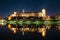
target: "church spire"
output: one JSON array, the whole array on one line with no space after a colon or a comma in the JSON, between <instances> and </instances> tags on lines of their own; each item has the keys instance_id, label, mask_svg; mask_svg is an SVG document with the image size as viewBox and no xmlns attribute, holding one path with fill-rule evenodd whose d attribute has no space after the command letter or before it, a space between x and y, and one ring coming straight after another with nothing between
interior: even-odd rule
<instances>
[{"instance_id":1,"label":"church spire","mask_svg":"<svg viewBox=\"0 0 60 40\"><path fill-rule=\"evenodd\" d=\"M22 12L24 13L25 12L24 8Z\"/></svg>"}]
</instances>

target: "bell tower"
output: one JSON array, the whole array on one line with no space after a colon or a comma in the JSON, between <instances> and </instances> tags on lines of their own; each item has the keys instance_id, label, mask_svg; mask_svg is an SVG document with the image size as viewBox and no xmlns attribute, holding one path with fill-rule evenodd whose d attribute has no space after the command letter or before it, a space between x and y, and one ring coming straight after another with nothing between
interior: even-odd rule
<instances>
[{"instance_id":1,"label":"bell tower","mask_svg":"<svg viewBox=\"0 0 60 40\"><path fill-rule=\"evenodd\" d=\"M46 9L42 9L42 16L45 17L46 15Z\"/></svg>"}]
</instances>

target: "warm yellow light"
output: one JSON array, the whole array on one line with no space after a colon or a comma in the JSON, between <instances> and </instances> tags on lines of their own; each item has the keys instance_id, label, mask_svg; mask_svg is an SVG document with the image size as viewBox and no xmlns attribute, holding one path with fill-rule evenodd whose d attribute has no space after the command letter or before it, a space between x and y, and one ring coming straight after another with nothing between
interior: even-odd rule
<instances>
[{"instance_id":1,"label":"warm yellow light","mask_svg":"<svg viewBox=\"0 0 60 40\"><path fill-rule=\"evenodd\" d=\"M16 28L11 28L11 30L16 30Z\"/></svg>"},{"instance_id":2,"label":"warm yellow light","mask_svg":"<svg viewBox=\"0 0 60 40\"><path fill-rule=\"evenodd\" d=\"M45 13L47 11L44 9L42 9L42 13Z\"/></svg>"},{"instance_id":3,"label":"warm yellow light","mask_svg":"<svg viewBox=\"0 0 60 40\"><path fill-rule=\"evenodd\" d=\"M9 15L8 20L11 20L11 16L10 17Z\"/></svg>"},{"instance_id":4,"label":"warm yellow light","mask_svg":"<svg viewBox=\"0 0 60 40\"><path fill-rule=\"evenodd\" d=\"M4 20L0 20L3 22L4 22Z\"/></svg>"},{"instance_id":5,"label":"warm yellow light","mask_svg":"<svg viewBox=\"0 0 60 40\"><path fill-rule=\"evenodd\" d=\"M25 30L25 28L20 28L20 30L24 32Z\"/></svg>"},{"instance_id":6,"label":"warm yellow light","mask_svg":"<svg viewBox=\"0 0 60 40\"><path fill-rule=\"evenodd\" d=\"M46 29L44 28L42 28L42 36L46 36Z\"/></svg>"},{"instance_id":7,"label":"warm yellow light","mask_svg":"<svg viewBox=\"0 0 60 40\"><path fill-rule=\"evenodd\" d=\"M29 17L29 15L24 15L27 17Z\"/></svg>"},{"instance_id":8,"label":"warm yellow light","mask_svg":"<svg viewBox=\"0 0 60 40\"><path fill-rule=\"evenodd\" d=\"M27 14L23 14L20 16L25 17L29 17L29 15Z\"/></svg>"},{"instance_id":9,"label":"warm yellow light","mask_svg":"<svg viewBox=\"0 0 60 40\"><path fill-rule=\"evenodd\" d=\"M8 23L8 28L11 29L13 27L9 24Z\"/></svg>"},{"instance_id":10,"label":"warm yellow light","mask_svg":"<svg viewBox=\"0 0 60 40\"><path fill-rule=\"evenodd\" d=\"M21 30L24 30L22 27Z\"/></svg>"},{"instance_id":11,"label":"warm yellow light","mask_svg":"<svg viewBox=\"0 0 60 40\"><path fill-rule=\"evenodd\" d=\"M50 16L47 17L50 18Z\"/></svg>"},{"instance_id":12,"label":"warm yellow light","mask_svg":"<svg viewBox=\"0 0 60 40\"><path fill-rule=\"evenodd\" d=\"M29 28L25 28L26 31L29 31Z\"/></svg>"},{"instance_id":13,"label":"warm yellow light","mask_svg":"<svg viewBox=\"0 0 60 40\"><path fill-rule=\"evenodd\" d=\"M42 31L42 36L45 37L46 36L46 32L44 31Z\"/></svg>"},{"instance_id":14,"label":"warm yellow light","mask_svg":"<svg viewBox=\"0 0 60 40\"><path fill-rule=\"evenodd\" d=\"M17 15L15 14L10 15L13 16L13 17Z\"/></svg>"},{"instance_id":15,"label":"warm yellow light","mask_svg":"<svg viewBox=\"0 0 60 40\"><path fill-rule=\"evenodd\" d=\"M26 15L24 14L21 15L22 17Z\"/></svg>"},{"instance_id":16,"label":"warm yellow light","mask_svg":"<svg viewBox=\"0 0 60 40\"><path fill-rule=\"evenodd\" d=\"M0 23L3 25L4 25L4 23Z\"/></svg>"},{"instance_id":17,"label":"warm yellow light","mask_svg":"<svg viewBox=\"0 0 60 40\"><path fill-rule=\"evenodd\" d=\"M47 16L46 20L51 20L50 16Z\"/></svg>"},{"instance_id":18,"label":"warm yellow light","mask_svg":"<svg viewBox=\"0 0 60 40\"><path fill-rule=\"evenodd\" d=\"M47 25L46 28L46 29L50 29L52 27Z\"/></svg>"},{"instance_id":19,"label":"warm yellow light","mask_svg":"<svg viewBox=\"0 0 60 40\"><path fill-rule=\"evenodd\" d=\"M31 15L31 16L35 16L33 12Z\"/></svg>"},{"instance_id":20,"label":"warm yellow light","mask_svg":"<svg viewBox=\"0 0 60 40\"><path fill-rule=\"evenodd\" d=\"M11 29L15 35L16 32L16 28L11 28Z\"/></svg>"},{"instance_id":21,"label":"warm yellow light","mask_svg":"<svg viewBox=\"0 0 60 40\"><path fill-rule=\"evenodd\" d=\"M42 13L42 18L44 16Z\"/></svg>"},{"instance_id":22,"label":"warm yellow light","mask_svg":"<svg viewBox=\"0 0 60 40\"><path fill-rule=\"evenodd\" d=\"M14 15L16 15L18 13L14 11Z\"/></svg>"},{"instance_id":23,"label":"warm yellow light","mask_svg":"<svg viewBox=\"0 0 60 40\"><path fill-rule=\"evenodd\" d=\"M38 32L42 33L40 32L42 31L41 28L38 28Z\"/></svg>"},{"instance_id":24,"label":"warm yellow light","mask_svg":"<svg viewBox=\"0 0 60 40\"><path fill-rule=\"evenodd\" d=\"M32 32L34 32L34 28L33 28L29 30Z\"/></svg>"},{"instance_id":25,"label":"warm yellow light","mask_svg":"<svg viewBox=\"0 0 60 40\"><path fill-rule=\"evenodd\" d=\"M15 35L16 31L16 30L14 30L13 32Z\"/></svg>"}]
</instances>

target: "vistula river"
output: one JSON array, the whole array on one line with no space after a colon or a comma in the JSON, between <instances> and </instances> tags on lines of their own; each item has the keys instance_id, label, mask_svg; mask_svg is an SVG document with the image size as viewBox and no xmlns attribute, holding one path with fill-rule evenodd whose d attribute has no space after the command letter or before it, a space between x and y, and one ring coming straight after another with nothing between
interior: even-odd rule
<instances>
[{"instance_id":1,"label":"vistula river","mask_svg":"<svg viewBox=\"0 0 60 40\"><path fill-rule=\"evenodd\" d=\"M36 24L34 22L33 25L29 23L26 24L24 25L21 23L21 21L19 21L20 23L19 24L11 23L10 21L8 24L5 25L4 21L3 23L0 22L0 40L60 40L60 22L59 23L57 21L58 25L57 24L51 25L49 23L46 22L46 23L42 24L40 22L36 21ZM39 22L41 25L39 25ZM27 24L29 24L27 25ZM46 24L44 25L44 24ZM47 24L46 23L47 23ZM30 25L29 25L30 24ZM47 24L48 24L48 25Z\"/></svg>"},{"instance_id":2,"label":"vistula river","mask_svg":"<svg viewBox=\"0 0 60 40\"><path fill-rule=\"evenodd\" d=\"M38 32L24 32L24 36L23 33L21 31L17 30L17 31L14 35L13 31L8 29L7 26L2 27L4 26L0 26L0 40L59 40L60 38L60 30L57 26L57 28L52 26L51 28L46 30L46 36L42 36L42 34Z\"/></svg>"}]
</instances>

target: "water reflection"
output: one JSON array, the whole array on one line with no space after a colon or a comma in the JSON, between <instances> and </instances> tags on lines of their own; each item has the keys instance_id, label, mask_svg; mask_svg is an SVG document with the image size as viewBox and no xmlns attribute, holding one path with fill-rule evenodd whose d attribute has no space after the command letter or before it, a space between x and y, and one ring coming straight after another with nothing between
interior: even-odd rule
<instances>
[{"instance_id":1,"label":"water reflection","mask_svg":"<svg viewBox=\"0 0 60 40\"><path fill-rule=\"evenodd\" d=\"M16 31L22 32L22 36L23 34L24 36L25 32L30 32L35 33L33 32L41 33L41 34L44 38L46 36L46 32L48 32L45 30L48 30L52 28L54 28L56 30L60 30L60 21L54 21L56 22L50 21L46 20L48 21L40 21L36 20L32 22L30 21L21 21L23 20L18 21L18 22L14 20L6 22L7 21L3 20L1 22L0 20L0 25L3 26L5 26L6 25L9 30L10 30L15 34L18 32Z\"/></svg>"},{"instance_id":2,"label":"water reflection","mask_svg":"<svg viewBox=\"0 0 60 40\"><path fill-rule=\"evenodd\" d=\"M14 40L15 39L18 40L19 39L19 40L21 39L21 40L23 39L26 40L26 39L32 39L35 40L35 37L38 40L42 39L42 40L45 40L46 39L47 40L51 39L51 40L57 38L57 39L60 39L60 29L59 28L60 26L59 25L43 25L43 26L41 25L37 27L34 26L32 25L31 27L28 27L25 25L25 26L21 26L21 27L20 26L18 27L18 25L7 24L6 26L0 26L0 27L2 27L2 29L0 28L0 37L2 37L2 38L5 37L5 39L8 39L9 40L10 39L10 40ZM1 33L2 30L4 31ZM3 34L1 35L1 34ZM58 36L56 37L56 36ZM20 27L20 28L19 27ZM3 35L3 36L2 36ZM6 37L5 37L6 36ZM8 38L9 37L9 38ZM20 39L19 38L20 38Z\"/></svg>"},{"instance_id":3,"label":"water reflection","mask_svg":"<svg viewBox=\"0 0 60 40\"><path fill-rule=\"evenodd\" d=\"M42 25L44 26L34 27L35 26L29 27L23 26L19 28L17 27L19 26L15 25L8 24L8 29L13 31L14 35L19 29L20 33L21 31L23 36L25 32L36 32L41 33L44 38L46 35L46 30L50 30L48 29L53 28L55 28L53 29L60 30L60 26L58 25L53 25L54 26L52 27L52 25Z\"/></svg>"}]
</instances>

